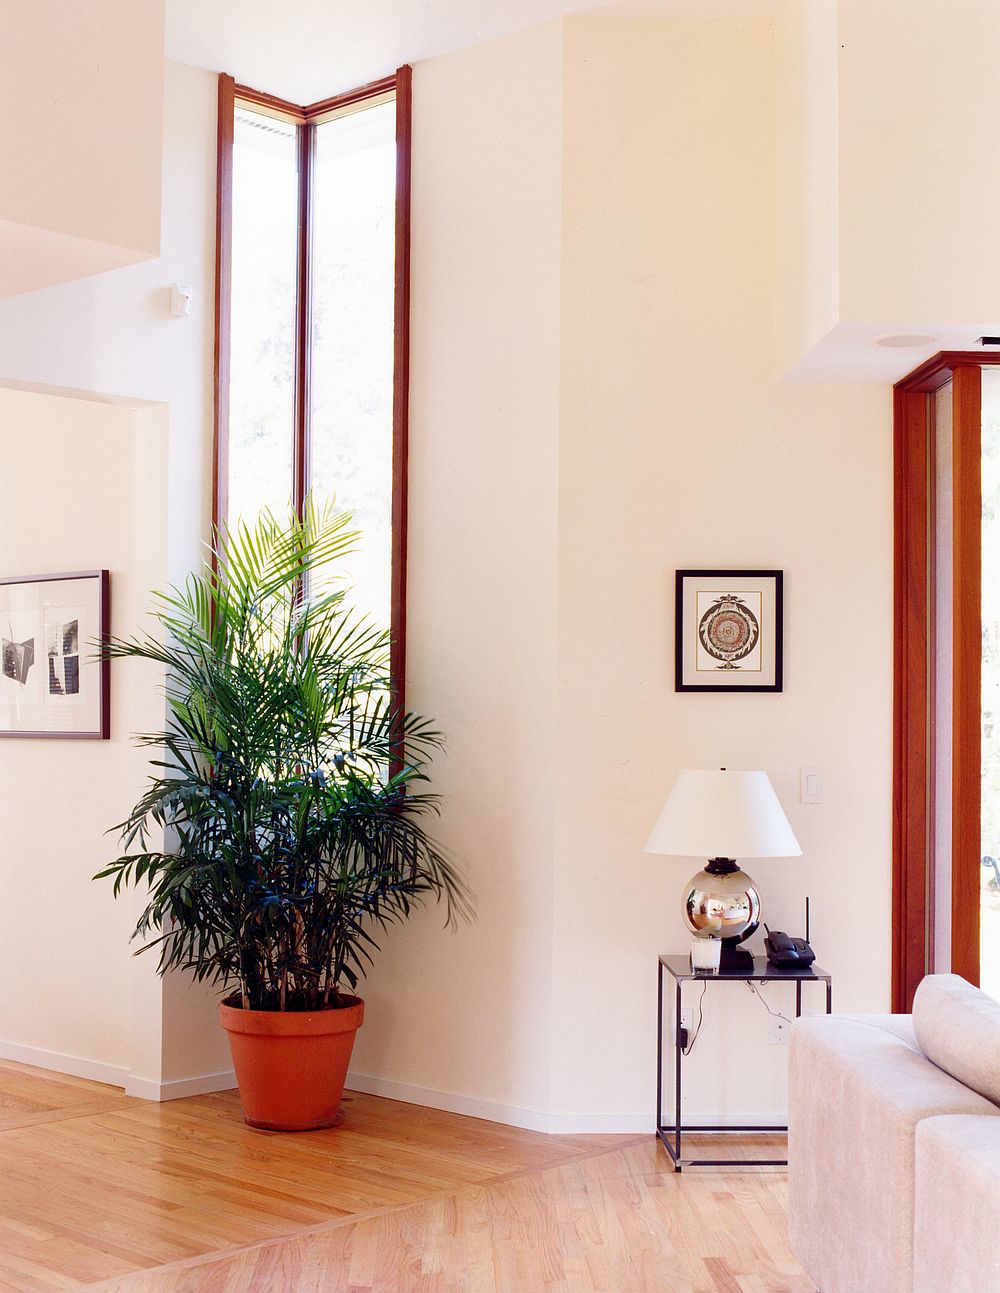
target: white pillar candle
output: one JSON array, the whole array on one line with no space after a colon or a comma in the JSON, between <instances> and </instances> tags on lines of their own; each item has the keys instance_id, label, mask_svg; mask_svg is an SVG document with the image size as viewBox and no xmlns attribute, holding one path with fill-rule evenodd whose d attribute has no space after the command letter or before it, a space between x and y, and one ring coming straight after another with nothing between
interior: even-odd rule
<instances>
[{"instance_id":1,"label":"white pillar candle","mask_svg":"<svg viewBox=\"0 0 1000 1293\"><path fill-rule=\"evenodd\" d=\"M691 939L690 958L692 969L697 970L717 971L720 967L721 949L721 940L715 937L699 938Z\"/></svg>"}]
</instances>

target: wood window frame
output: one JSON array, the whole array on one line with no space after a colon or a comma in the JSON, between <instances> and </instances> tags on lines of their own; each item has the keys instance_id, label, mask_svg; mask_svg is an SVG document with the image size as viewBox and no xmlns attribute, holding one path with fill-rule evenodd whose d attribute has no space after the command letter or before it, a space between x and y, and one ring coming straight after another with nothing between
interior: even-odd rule
<instances>
[{"instance_id":1,"label":"wood window frame","mask_svg":"<svg viewBox=\"0 0 1000 1293\"><path fill-rule=\"evenodd\" d=\"M236 82L232 76L220 73L218 85L218 124L212 525L215 532L225 521L228 508L230 390L233 156L235 112L237 101L296 125L299 166L292 498L296 513L301 514L310 476L312 335L311 281L313 192L316 126L347 111L393 94L395 101L396 170L391 522L390 661L394 705L400 713L405 708L408 415L409 402L412 103L412 68L406 64L391 75L309 105L297 105Z\"/></svg>"},{"instance_id":2,"label":"wood window frame","mask_svg":"<svg viewBox=\"0 0 1000 1293\"><path fill-rule=\"evenodd\" d=\"M952 458L953 480L952 589L951 964L947 968L974 983L979 983L979 890L981 806L981 502L982 368L1000 364L1000 353L940 352L894 386L894 688L892 903L892 1009L907 1012L921 978L932 968L933 933L934 717L935 623L932 528L934 521L934 394L952 381ZM974 599L961 594L971 587L977 591Z\"/></svg>"}]
</instances>

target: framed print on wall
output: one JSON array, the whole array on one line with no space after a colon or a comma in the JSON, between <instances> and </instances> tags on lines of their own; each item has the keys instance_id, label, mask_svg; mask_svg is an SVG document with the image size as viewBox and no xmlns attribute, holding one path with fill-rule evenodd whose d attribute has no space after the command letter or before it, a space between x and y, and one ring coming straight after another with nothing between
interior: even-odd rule
<instances>
[{"instance_id":1,"label":"framed print on wall","mask_svg":"<svg viewBox=\"0 0 1000 1293\"><path fill-rule=\"evenodd\" d=\"M98 658L98 644L107 643L110 630L110 581L107 569L29 577L0 578L0 737L106 739L110 736L109 660Z\"/></svg>"},{"instance_id":2,"label":"framed print on wall","mask_svg":"<svg viewBox=\"0 0 1000 1293\"><path fill-rule=\"evenodd\" d=\"M779 570L677 570L676 575L675 620L675 691L731 691L778 692L782 691L783 572Z\"/></svg>"}]
</instances>

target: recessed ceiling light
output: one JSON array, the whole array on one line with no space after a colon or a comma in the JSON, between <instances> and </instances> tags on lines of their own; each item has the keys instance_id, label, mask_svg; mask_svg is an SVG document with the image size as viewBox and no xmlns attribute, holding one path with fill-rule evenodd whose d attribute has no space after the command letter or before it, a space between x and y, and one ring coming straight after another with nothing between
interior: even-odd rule
<instances>
[{"instance_id":1,"label":"recessed ceiling light","mask_svg":"<svg viewBox=\"0 0 1000 1293\"><path fill-rule=\"evenodd\" d=\"M876 344L890 348L912 348L925 346L934 343L936 339L934 336L923 334L897 334L876 339Z\"/></svg>"}]
</instances>

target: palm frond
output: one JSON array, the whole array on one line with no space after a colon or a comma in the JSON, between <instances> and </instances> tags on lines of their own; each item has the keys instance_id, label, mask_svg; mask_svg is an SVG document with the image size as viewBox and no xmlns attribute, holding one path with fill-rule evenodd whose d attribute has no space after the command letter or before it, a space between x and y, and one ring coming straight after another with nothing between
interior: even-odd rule
<instances>
[{"instance_id":1,"label":"palm frond","mask_svg":"<svg viewBox=\"0 0 1000 1293\"><path fill-rule=\"evenodd\" d=\"M127 885L145 885L148 899L135 927L141 950L158 949L160 971L181 967L224 988L238 987L247 1005L314 1007L334 1001L340 986L355 987L378 949L378 937L429 897L443 903L447 925L473 917L471 899L461 871L427 833L425 822L440 810L437 796L418 789L444 739L426 718L399 712L392 703L388 631L354 610L339 564L359 540L349 513L307 502L302 518L277 519L271 512L217 535L201 571L155 598L156 633L111 641L109 657L146 659L166 670L167 729L136 738L152 752L148 788L117 828L124 852L98 875L113 881L115 896ZM167 830L172 851L157 851L154 841Z\"/></svg>"}]
</instances>

